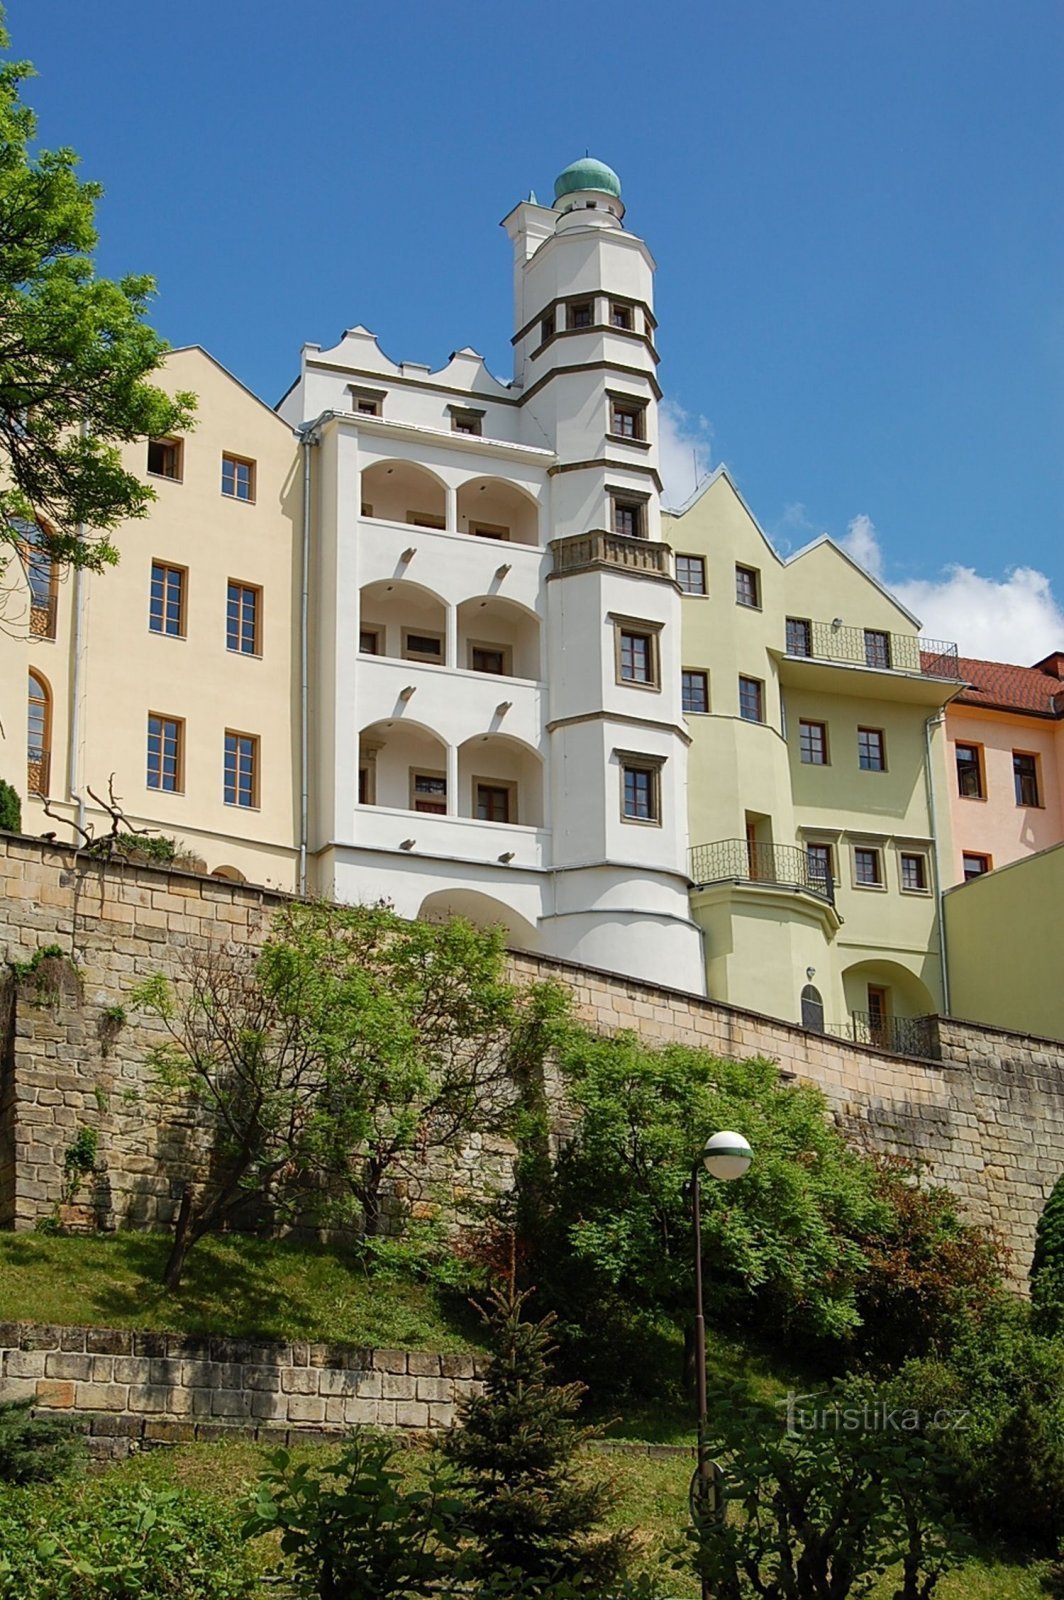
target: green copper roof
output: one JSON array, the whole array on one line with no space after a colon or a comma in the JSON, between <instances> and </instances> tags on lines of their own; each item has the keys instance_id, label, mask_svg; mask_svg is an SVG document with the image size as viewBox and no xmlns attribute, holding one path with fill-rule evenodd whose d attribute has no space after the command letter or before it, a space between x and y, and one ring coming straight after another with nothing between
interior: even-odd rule
<instances>
[{"instance_id":1,"label":"green copper roof","mask_svg":"<svg viewBox=\"0 0 1064 1600\"><path fill-rule=\"evenodd\" d=\"M555 181L555 200L559 199L568 194L579 191L597 191L609 194L619 199L621 195L620 179L611 168L594 158L587 156L567 166Z\"/></svg>"}]
</instances>

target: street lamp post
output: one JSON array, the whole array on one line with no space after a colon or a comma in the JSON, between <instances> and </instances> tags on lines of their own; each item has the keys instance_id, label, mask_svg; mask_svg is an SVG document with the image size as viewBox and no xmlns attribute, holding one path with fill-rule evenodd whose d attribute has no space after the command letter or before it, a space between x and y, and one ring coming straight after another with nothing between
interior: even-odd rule
<instances>
[{"instance_id":1,"label":"street lamp post","mask_svg":"<svg viewBox=\"0 0 1064 1600\"><path fill-rule=\"evenodd\" d=\"M709 1457L707 1437L708 1411L701 1222L701 1176L703 1168L717 1180L730 1181L742 1176L749 1168L753 1154L749 1143L739 1134L727 1130L713 1135L707 1142L700 1157L693 1165L689 1186L694 1241L695 1297L695 1353L698 1417L696 1478L692 1500L699 1519L709 1515L713 1491L713 1466ZM711 1600L708 1578L702 1577L702 1600Z\"/></svg>"}]
</instances>

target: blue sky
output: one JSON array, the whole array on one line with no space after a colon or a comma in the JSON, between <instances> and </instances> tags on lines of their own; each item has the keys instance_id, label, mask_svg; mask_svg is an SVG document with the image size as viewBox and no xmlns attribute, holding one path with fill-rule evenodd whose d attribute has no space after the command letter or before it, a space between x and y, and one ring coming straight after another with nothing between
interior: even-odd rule
<instances>
[{"instance_id":1,"label":"blue sky","mask_svg":"<svg viewBox=\"0 0 1064 1600\"><path fill-rule=\"evenodd\" d=\"M656 255L662 382L671 401L669 473L679 495L694 452L702 467L726 462L770 537L793 549L823 531L844 539L942 634L972 652L1026 660L1064 642L1064 548L1064 9L1058 0L829 0L644 5L487 3L299 6L272 0L187 0L177 9L131 0L9 0L13 53L33 60L40 75L27 89L44 145L72 144L108 192L100 212L102 271L152 271L161 285L153 320L174 344L200 342L272 404L294 376L301 342L332 343L345 326L365 322L393 358L439 363L468 342L508 377L511 323L509 245L497 222L532 187L547 198L556 172L588 147L621 173L630 223Z\"/></svg>"}]
</instances>

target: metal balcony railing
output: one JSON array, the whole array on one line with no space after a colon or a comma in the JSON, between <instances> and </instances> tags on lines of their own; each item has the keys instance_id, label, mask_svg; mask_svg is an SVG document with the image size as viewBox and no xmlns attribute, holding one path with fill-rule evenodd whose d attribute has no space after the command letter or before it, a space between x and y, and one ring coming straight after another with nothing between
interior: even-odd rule
<instances>
[{"instance_id":1,"label":"metal balcony railing","mask_svg":"<svg viewBox=\"0 0 1064 1600\"><path fill-rule=\"evenodd\" d=\"M789 656L861 666L876 670L894 670L959 681L958 647L955 643L874 629L859 628L815 620L791 619L787 623L786 652Z\"/></svg>"},{"instance_id":2,"label":"metal balcony railing","mask_svg":"<svg viewBox=\"0 0 1064 1600\"><path fill-rule=\"evenodd\" d=\"M671 552L668 545L600 530L551 540L554 574L562 574L601 565L612 566L671 577Z\"/></svg>"},{"instance_id":3,"label":"metal balcony railing","mask_svg":"<svg viewBox=\"0 0 1064 1600\"><path fill-rule=\"evenodd\" d=\"M856 1011L851 1013L849 1023L831 1027L827 1031L834 1036L895 1053L926 1059L935 1059L930 1016L906 1018Z\"/></svg>"},{"instance_id":4,"label":"metal balcony railing","mask_svg":"<svg viewBox=\"0 0 1064 1600\"><path fill-rule=\"evenodd\" d=\"M698 886L727 881L740 881L800 889L834 904L834 884L829 872L819 863L810 860L803 848L794 846L754 843L741 839L730 839L692 847L689 852L689 876Z\"/></svg>"},{"instance_id":5,"label":"metal balcony railing","mask_svg":"<svg viewBox=\"0 0 1064 1600\"><path fill-rule=\"evenodd\" d=\"M30 614L30 633L32 637L52 639L56 638L57 597L53 595L45 599L32 599Z\"/></svg>"},{"instance_id":6,"label":"metal balcony railing","mask_svg":"<svg viewBox=\"0 0 1064 1600\"><path fill-rule=\"evenodd\" d=\"M49 792L50 770L50 752L31 749L28 755L27 768L27 789L29 794L47 799Z\"/></svg>"}]
</instances>

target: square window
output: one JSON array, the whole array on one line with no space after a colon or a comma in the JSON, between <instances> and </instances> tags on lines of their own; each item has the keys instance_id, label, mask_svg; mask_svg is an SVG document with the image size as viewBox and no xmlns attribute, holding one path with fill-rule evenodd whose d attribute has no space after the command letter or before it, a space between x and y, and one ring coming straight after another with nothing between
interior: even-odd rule
<instances>
[{"instance_id":1,"label":"square window","mask_svg":"<svg viewBox=\"0 0 1064 1600\"><path fill-rule=\"evenodd\" d=\"M812 625L810 620L788 617L786 623L786 653L791 656L807 658L812 656Z\"/></svg>"},{"instance_id":2,"label":"square window","mask_svg":"<svg viewBox=\"0 0 1064 1600\"><path fill-rule=\"evenodd\" d=\"M257 736L226 730L224 740L224 800L226 804L247 808L255 808L258 804L258 758L259 740Z\"/></svg>"},{"instance_id":3,"label":"square window","mask_svg":"<svg viewBox=\"0 0 1064 1600\"><path fill-rule=\"evenodd\" d=\"M506 647L484 646L473 645L471 649L471 667L473 671L498 675L506 675L508 666L508 653Z\"/></svg>"},{"instance_id":4,"label":"square window","mask_svg":"<svg viewBox=\"0 0 1064 1600\"><path fill-rule=\"evenodd\" d=\"M261 604L261 590L257 587L242 584L229 579L227 597L227 649L233 652L254 655L260 654L259 627Z\"/></svg>"},{"instance_id":5,"label":"square window","mask_svg":"<svg viewBox=\"0 0 1064 1600\"><path fill-rule=\"evenodd\" d=\"M416 772L411 774L412 808L415 812L433 814L447 814L447 786L445 774Z\"/></svg>"},{"instance_id":6,"label":"square window","mask_svg":"<svg viewBox=\"0 0 1064 1600\"><path fill-rule=\"evenodd\" d=\"M149 439L147 450L147 472L151 475L163 477L175 481L180 481L182 472L183 441L175 438Z\"/></svg>"},{"instance_id":7,"label":"square window","mask_svg":"<svg viewBox=\"0 0 1064 1600\"><path fill-rule=\"evenodd\" d=\"M928 886L927 858L921 853L902 852L900 856L900 878L902 891L912 893L926 893Z\"/></svg>"},{"instance_id":8,"label":"square window","mask_svg":"<svg viewBox=\"0 0 1064 1600\"><path fill-rule=\"evenodd\" d=\"M363 416L378 417L382 416L383 401L386 391L367 388L357 385L349 385L349 391L351 398L351 406L356 415Z\"/></svg>"},{"instance_id":9,"label":"square window","mask_svg":"<svg viewBox=\"0 0 1064 1600\"><path fill-rule=\"evenodd\" d=\"M982 746L956 743L955 748L958 788L959 796L967 798L984 798Z\"/></svg>"},{"instance_id":10,"label":"square window","mask_svg":"<svg viewBox=\"0 0 1064 1600\"><path fill-rule=\"evenodd\" d=\"M613 398L610 403L610 432L615 436L627 439L640 440L644 439L644 407L639 404Z\"/></svg>"},{"instance_id":11,"label":"square window","mask_svg":"<svg viewBox=\"0 0 1064 1600\"><path fill-rule=\"evenodd\" d=\"M1038 759L1036 755L1013 752L1013 764L1016 805L1036 808L1041 806L1038 769Z\"/></svg>"},{"instance_id":12,"label":"square window","mask_svg":"<svg viewBox=\"0 0 1064 1600\"><path fill-rule=\"evenodd\" d=\"M619 681L629 683L653 686L657 683L655 640L655 634L621 629L619 633L618 648Z\"/></svg>"},{"instance_id":13,"label":"square window","mask_svg":"<svg viewBox=\"0 0 1064 1600\"><path fill-rule=\"evenodd\" d=\"M443 664L444 636L437 634L424 634L403 629L403 655L405 659L427 662L433 664Z\"/></svg>"},{"instance_id":14,"label":"square window","mask_svg":"<svg viewBox=\"0 0 1064 1600\"><path fill-rule=\"evenodd\" d=\"M470 523L470 533L475 536L505 541L510 541L510 529L505 526L478 522Z\"/></svg>"},{"instance_id":15,"label":"square window","mask_svg":"<svg viewBox=\"0 0 1064 1600\"><path fill-rule=\"evenodd\" d=\"M820 893L830 895L834 877L833 869L832 848L828 843L811 842L806 844L806 861L810 887Z\"/></svg>"},{"instance_id":16,"label":"square window","mask_svg":"<svg viewBox=\"0 0 1064 1600\"><path fill-rule=\"evenodd\" d=\"M494 784L489 782L477 781L475 785L476 803L476 813L478 820L500 823L512 823L515 819L512 815L511 786L506 784Z\"/></svg>"},{"instance_id":17,"label":"square window","mask_svg":"<svg viewBox=\"0 0 1064 1600\"><path fill-rule=\"evenodd\" d=\"M457 433L479 437L482 433L482 416L477 412L451 407L452 430Z\"/></svg>"},{"instance_id":18,"label":"square window","mask_svg":"<svg viewBox=\"0 0 1064 1600\"><path fill-rule=\"evenodd\" d=\"M880 850L873 848L857 847L854 851L854 862L855 880L858 885L869 887L880 887L882 883L882 871Z\"/></svg>"},{"instance_id":19,"label":"square window","mask_svg":"<svg viewBox=\"0 0 1064 1600\"><path fill-rule=\"evenodd\" d=\"M158 562L153 562L151 570L149 616L150 631L173 637L185 637L185 589L186 569L174 567Z\"/></svg>"},{"instance_id":20,"label":"square window","mask_svg":"<svg viewBox=\"0 0 1064 1600\"><path fill-rule=\"evenodd\" d=\"M567 324L569 328L574 329L590 328L593 324L594 313L593 302L588 301L582 302L571 302L568 307L567 318Z\"/></svg>"},{"instance_id":21,"label":"square window","mask_svg":"<svg viewBox=\"0 0 1064 1600\"><path fill-rule=\"evenodd\" d=\"M763 684L760 680L739 676L739 707L740 717L744 720L760 723L764 722Z\"/></svg>"},{"instance_id":22,"label":"square window","mask_svg":"<svg viewBox=\"0 0 1064 1600\"><path fill-rule=\"evenodd\" d=\"M962 867L965 881L984 875L992 869L992 863L990 856L980 853L966 853L962 857Z\"/></svg>"},{"instance_id":23,"label":"square window","mask_svg":"<svg viewBox=\"0 0 1064 1600\"><path fill-rule=\"evenodd\" d=\"M861 770L872 771L885 771L885 738L882 730L858 728L859 765Z\"/></svg>"},{"instance_id":24,"label":"square window","mask_svg":"<svg viewBox=\"0 0 1064 1600\"><path fill-rule=\"evenodd\" d=\"M880 669L891 669L892 663L890 634L884 631L865 629L864 633L866 665L871 668Z\"/></svg>"},{"instance_id":25,"label":"square window","mask_svg":"<svg viewBox=\"0 0 1064 1600\"><path fill-rule=\"evenodd\" d=\"M612 499L612 511L613 533L629 537L644 537L644 502L614 495Z\"/></svg>"},{"instance_id":26,"label":"square window","mask_svg":"<svg viewBox=\"0 0 1064 1600\"><path fill-rule=\"evenodd\" d=\"M379 416L379 402L372 400L361 399L356 402L356 412L362 415Z\"/></svg>"},{"instance_id":27,"label":"square window","mask_svg":"<svg viewBox=\"0 0 1064 1600\"><path fill-rule=\"evenodd\" d=\"M623 794L623 814L624 820L655 823L660 823L659 775L656 767L627 763L622 766Z\"/></svg>"},{"instance_id":28,"label":"square window","mask_svg":"<svg viewBox=\"0 0 1064 1600\"><path fill-rule=\"evenodd\" d=\"M630 307L614 302L610 309L610 322L612 327L627 331L632 330L632 312Z\"/></svg>"},{"instance_id":29,"label":"square window","mask_svg":"<svg viewBox=\"0 0 1064 1600\"><path fill-rule=\"evenodd\" d=\"M359 649L360 653L375 655L382 653L380 647L380 633L377 629L364 628L360 630Z\"/></svg>"},{"instance_id":30,"label":"square window","mask_svg":"<svg viewBox=\"0 0 1064 1600\"><path fill-rule=\"evenodd\" d=\"M682 675L682 709L685 714L704 714L708 712L708 675L705 671L691 670L683 670Z\"/></svg>"},{"instance_id":31,"label":"square window","mask_svg":"<svg viewBox=\"0 0 1064 1600\"><path fill-rule=\"evenodd\" d=\"M168 792L180 792L183 786L183 744L184 724L181 719L149 713L148 719L146 784L148 788Z\"/></svg>"},{"instance_id":32,"label":"square window","mask_svg":"<svg viewBox=\"0 0 1064 1600\"><path fill-rule=\"evenodd\" d=\"M222 455L222 493L227 497L251 503L255 496L255 461L226 454Z\"/></svg>"},{"instance_id":33,"label":"square window","mask_svg":"<svg viewBox=\"0 0 1064 1600\"><path fill-rule=\"evenodd\" d=\"M800 759L803 764L828 765L828 754L826 725L822 723L802 720L799 724L800 740Z\"/></svg>"},{"instance_id":34,"label":"square window","mask_svg":"<svg viewBox=\"0 0 1064 1600\"><path fill-rule=\"evenodd\" d=\"M675 559L676 579L679 586L684 593L698 595L707 594L705 560L702 556L678 554Z\"/></svg>"},{"instance_id":35,"label":"square window","mask_svg":"<svg viewBox=\"0 0 1064 1600\"><path fill-rule=\"evenodd\" d=\"M741 565L736 565L736 600L739 605L757 609L760 605L760 591L759 574L757 570Z\"/></svg>"}]
</instances>

